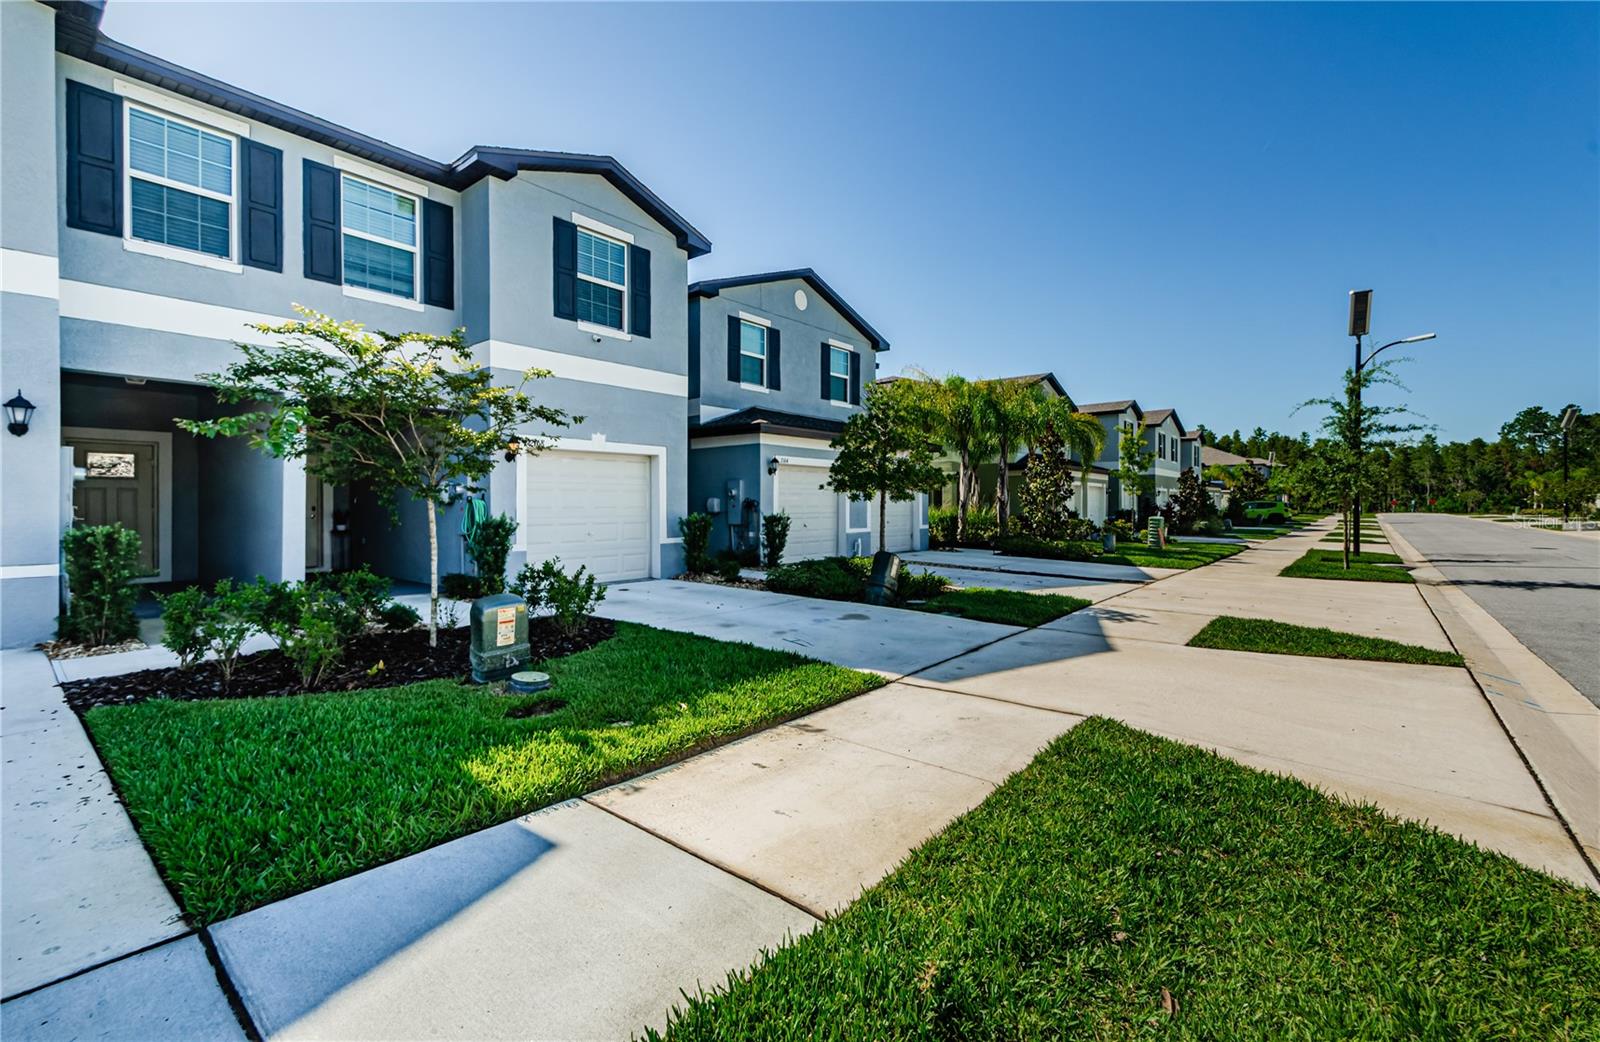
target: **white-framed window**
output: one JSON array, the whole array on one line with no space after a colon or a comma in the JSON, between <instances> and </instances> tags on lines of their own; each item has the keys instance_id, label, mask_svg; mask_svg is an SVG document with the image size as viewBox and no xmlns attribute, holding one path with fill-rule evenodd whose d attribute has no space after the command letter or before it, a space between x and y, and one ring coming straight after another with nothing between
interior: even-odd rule
<instances>
[{"instance_id":1,"label":"white-framed window","mask_svg":"<svg viewBox=\"0 0 1600 1042\"><path fill-rule=\"evenodd\" d=\"M192 122L130 104L126 107L128 237L226 260L233 258L232 218L237 190L235 139Z\"/></svg>"},{"instance_id":2,"label":"white-framed window","mask_svg":"<svg viewBox=\"0 0 1600 1042\"><path fill-rule=\"evenodd\" d=\"M392 295L410 300L417 298L418 219L419 205L416 197L346 174L341 177L342 265L344 285Z\"/></svg>"},{"instance_id":3,"label":"white-framed window","mask_svg":"<svg viewBox=\"0 0 1600 1042\"><path fill-rule=\"evenodd\" d=\"M849 402L851 352L845 348L829 345L829 376L828 397L830 401L845 403Z\"/></svg>"},{"instance_id":4,"label":"white-framed window","mask_svg":"<svg viewBox=\"0 0 1600 1042\"><path fill-rule=\"evenodd\" d=\"M870 530L869 500L853 498L846 501L846 529L850 532L861 532Z\"/></svg>"},{"instance_id":5,"label":"white-framed window","mask_svg":"<svg viewBox=\"0 0 1600 1042\"><path fill-rule=\"evenodd\" d=\"M579 226L577 230L577 263L576 308L578 320L620 330L624 329L625 302L627 281L627 244Z\"/></svg>"},{"instance_id":6,"label":"white-framed window","mask_svg":"<svg viewBox=\"0 0 1600 1042\"><path fill-rule=\"evenodd\" d=\"M756 323L740 320L740 382L744 384L763 387L767 386L767 328Z\"/></svg>"},{"instance_id":7,"label":"white-framed window","mask_svg":"<svg viewBox=\"0 0 1600 1042\"><path fill-rule=\"evenodd\" d=\"M1164 433L1158 433L1158 447L1157 458L1164 460L1167 458L1166 437Z\"/></svg>"}]
</instances>

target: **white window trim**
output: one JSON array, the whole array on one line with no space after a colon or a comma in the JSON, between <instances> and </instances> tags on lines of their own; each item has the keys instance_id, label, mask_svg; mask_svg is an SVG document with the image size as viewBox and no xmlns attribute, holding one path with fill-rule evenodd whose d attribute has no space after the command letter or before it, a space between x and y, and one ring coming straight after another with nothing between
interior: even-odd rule
<instances>
[{"instance_id":1,"label":"white window trim","mask_svg":"<svg viewBox=\"0 0 1600 1042\"><path fill-rule=\"evenodd\" d=\"M859 500L853 500L849 497L843 497L845 501L845 522L844 531L848 534L870 533L873 529L871 516L874 500L870 497ZM864 527L850 527L850 505L852 501L863 502L866 507L866 522Z\"/></svg>"},{"instance_id":2,"label":"white window trim","mask_svg":"<svg viewBox=\"0 0 1600 1042\"><path fill-rule=\"evenodd\" d=\"M832 352L836 350L845 352L848 356L856 353L854 348L849 345L830 338L827 342L830 351L829 366L830 388L831 392L831 380L834 375L831 366ZM830 404L847 408L853 407L849 401L850 391L850 379L849 370L850 366L847 361L846 372L844 378L846 386L844 400L834 399L830 395L828 399Z\"/></svg>"},{"instance_id":3,"label":"white window trim","mask_svg":"<svg viewBox=\"0 0 1600 1042\"><path fill-rule=\"evenodd\" d=\"M759 356L745 351L741 328L740 343L741 377L740 385L743 389L759 391L761 393L769 393L770 389L765 382L769 377L768 367L769 363L769 339L766 331L770 329L770 323L754 321L744 318L741 311L740 323L748 322L762 329L762 352ZM759 359L761 366L761 384L752 384L742 379L742 362L745 357Z\"/></svg>"},{"instance_id":4,"label":"white window trim","mask_svg":"<svg viewBox=\"0 0 1600 1042\"><path fill-rule=\"evenodd\" d=\"M742 321L769 328L773 325L770 320L754 314L741 310L737 312L737 317Z\"/></svg>"},{"instance_id":5,"label":"white window trim","mask_svg":"<svg viewBox=\"0 0 1600 1042\"><path fill-rule=\"evenodd\" d=\"M123 242L125 250L233 273L242 273L242 265L238 263L239 237L240 151L237 136L219 128L163 109L157 104L124 104L121 124L123 152L122 190L123 194ZM214 191L134 169L131 162L131 116L136 110L201 131L229 137L231 188L231 195L225 196ZM133 233L132 182L135 178L225 203L229 206L228 226L229 254L225 257L136 238Z\"/></svg>"},{"instance_id":6,"label":"white window trim","mask_svg":"<svg viewBox=\"0 0 1600 1042\"><path fill-rule=\"evenodd\" d=\"M626 282L630 274L629 267L632 262L626 247L623 252L624 282L620 284L586 274L579 270L574 271L576 279L619 291L621 295L620 314L623 327L612 327L586 320L577 319L579 327L589 332L610 335L622 334L625 338L631 340L631 336L626 333L629 312L628 289ZM580 225L584 231L595 237L606 239L625 246L632 242L632 237L616 230L602 231L596 228ZM598 225L600 223L586 220L588 224ZM580 215L574 214L574 219Z\"/></svg>"},{"instance_id":7,"label":"white window trim","mask_svg":"<svg viewBox=\"0 0 1600 1042\"><path fill-rule=\"evenodd\" d=\"M397 304L410 310L422 311L424 306L420 302L420 282L422 274L421 238L422 234L422 200L409 193L345 170L340 179L340 280L346 295L358 299ZM346 178L362 182L411 199L414 204L415 242L409 245L396 241L349 228L345 224L343 183ZM413 257L412 292L408 297L363 287L354 287L345 283L345 259L342 238L347 235L352 236L382 245L411 252Z\"/></svg>"},{"instance_id":8,"label":"white window trim","mask_svg":"<svg viewBox=\"0 0 1600 1042\"><path fill-rule=\"evenodd\" d=\"M136 83L116 78L113 83L113 92L143 106L157 109L186 121L197 123L215 132L238 137L251 137L250 124Z\"/></svg>"},{"instance_id":9,"label":"white window trim","mask_svg":"<svg viewBox=\"0 0 1600 1042\"><path fill-rule=\"evenodd\" d=\"M333 157L333 166L340 171L396 192L413 196L419 199L429 198L429 189L426 184L350 158L336 153Z\"/></svg>"},{"instance_id":10,"label":"white window trim","mask_svg":"<svg viewBox=\"0 0 1600 1042\"><path fill-rule=\"evenodd\" d=\"M632 335L622 330L584 320L578 320L577 325L581 331L629 342L633 339Z\"/></svg>"},{"instance_id":11,"label":"white window trim","mask_svg":"<svg viewBox=\"0 0 1600 1042\"><path fill-rule=\"evenodd\" d=\"M574 224L588 231L631 245L635 244L635 237L626 231L576 212L571 212L571 219Z\"/></svg>"}]
</instances>

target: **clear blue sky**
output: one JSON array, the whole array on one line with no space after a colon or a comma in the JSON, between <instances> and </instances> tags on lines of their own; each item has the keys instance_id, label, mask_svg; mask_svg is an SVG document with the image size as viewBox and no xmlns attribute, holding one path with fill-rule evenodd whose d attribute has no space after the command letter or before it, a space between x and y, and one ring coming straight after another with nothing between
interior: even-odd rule
<instances>
[{"instance_id":1,"label":"clear blue sky","mask_svg":"<svg viewBox=\"0 0 1600 1042\"><path fill-rule=\"evenodd\" d=\"M103 28L119 40L431 157L451 160L475 142L613 154L712 239L714 252L691 265L691 278L812 265L894 342L883 363L984 376L1053 369L1079 402L1131 397L1217 429L1303 429L1311 417L1289 415L1296 401L1333 391L1352 346L1344 334L1347 289L1375 287L1375 331L1386 338L1437 330L1406 370L1413 405L1452 439L1488 435L1524 404L1600 406L1600 24L1596 5L746 5L166 5L111 0Z\"/></svg>"}]
</instances>

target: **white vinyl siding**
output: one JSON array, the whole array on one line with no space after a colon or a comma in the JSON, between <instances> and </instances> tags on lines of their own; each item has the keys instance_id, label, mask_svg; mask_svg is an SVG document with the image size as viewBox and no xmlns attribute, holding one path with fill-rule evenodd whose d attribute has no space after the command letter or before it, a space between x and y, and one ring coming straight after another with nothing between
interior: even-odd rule
<instances>
[{"instance_id":1,"label":"white vinyl siding","mask_svg":"<svg viewBox=\"0 0 1600 1042\"><path fill-rule=\"evenodd\" d=\"M235 196L234 139L185 122L129 105L127 119L128 229L131 238L225 259L232 258L232 215Z\"/></svg>"},{"instance_id":2,"label":"white vinyl siding","mask_svg":"<svg viewBox=\"0 0 1600 1042\"><path fill-rule=\"evenodd\" d=\"M604 582L650 577L651 568L651 458L620 454L552 451L524 458L520 543L525 547L528 561L535 564L558 556L567 572L582 565Z\"/></svg>"},{"instance_id":3,"label":"white vinyl siding","mask_svg":"<svg viewBox=\"0 0 1600 1042\"><path fill-rule=\"evenodd\" d=\"M766 367L767 361L767 331L766 327L747 321L740 321L740 380L742 384L764 387L767 385Z\"/></svg>"},{"instance_id":4,"label":"white vinyl siding","mask_svg":"<svg viewBox=\"0 0 1600 1042\"><path fill-rule=\"evenodd\" d=\"M342 178L341 212L343 236L343 280L345 285L416 300L418 200L413 197L345 174Z\"/></svg>"},{"instance_id":5,"label":"white vinyl siding","mask_svg":"<svg viewBox=\"0 0 1600 1042\"><path fill-rule=\"evenodd\" d=\"M576 307L579 320L620 330L624 328L623 319L627 280L627 245L580 227L577 231L577 262Z\"/></svg>"}]
</instances>

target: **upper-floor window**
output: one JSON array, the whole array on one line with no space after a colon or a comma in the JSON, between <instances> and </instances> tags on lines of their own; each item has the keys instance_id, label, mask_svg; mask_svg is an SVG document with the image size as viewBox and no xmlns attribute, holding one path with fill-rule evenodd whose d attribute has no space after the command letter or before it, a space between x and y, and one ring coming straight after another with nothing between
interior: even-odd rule
<instances>
[{"instance_id":1,"label":"upper-floor window","mask_svg":"<svg viewBox=\"0 0 1600 1042\"><path fill-rule=\"evenodd\" d=\"M1158 433L1158 448L1157 457L1163 460L1167 460L1167 450L1166 435L1163 433Z\"/></svg>"},{"instance_id":2,"label":"upper-floor window","mask_svg":"<svg viewBox=\"0 0 1600 1042\"><path fill-rule=\"evenodd\" d=\"M347 175L342 178L343 281L346 285L411 299L416 298L418 200L414 197Z\"/></svg>"},{"instance_id":3,"label":"upper-floor window","mask_svg":"<svg viewBox=\"0 0 1600 1042\"><path fill-rule=\"evenodd\" d=\"M850 380L850 351L836 346L829 346L829 362L828 397L830 401L841 402L849 402Z\"/></svg>"},{"instance_id":4,"label":"upper-floor window","mask_svg":"<svg viewBox=\"0 0 1600 1042\"><path fill-rule=\"evenodd\" d=\"M624 301L627 283L627 245L583 228L577 228L577 259L576 310L578 320L623 330Z\"/></svg>"},{"instance_id":5,"label":"upper-floor window","mask_svg":"<svg viewBox=\"0 0 1600 1042\"><path fill-rule=\"evenodd\" d=\"M746 321L740 321L740 379L742 384L764 387L767 386L766 370L767 360L767 328L758 324Z\"/></svg>"},{"instance_id":6,"label":"upper-floor window","mask_svg":"<svg viewBox=\"0 0 1600 1042\"><path fill-rule=\"evenodd\" d=\"M231 217L235 197L234 140L189 123L128 106L129 225L131 237L229 260L232 254Z\"/></svg>"}]
</instances>

